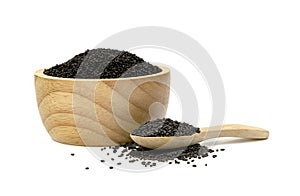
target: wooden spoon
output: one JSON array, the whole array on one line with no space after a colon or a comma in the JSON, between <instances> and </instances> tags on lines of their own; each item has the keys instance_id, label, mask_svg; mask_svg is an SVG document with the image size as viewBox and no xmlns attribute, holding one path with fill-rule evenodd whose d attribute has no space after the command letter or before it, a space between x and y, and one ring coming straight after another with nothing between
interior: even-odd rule
<instances>
[{"instance_id":1,"label":"wooden spoon","mask_svg":"<svg viewBox=\"0 0 300 196\"><path fill-rule=\"evenodd\" d=\"M152 149L161 148L161 149L176 148L183 147L197 143L208 139L220 137L237 137L251 139L267 139L270 133L266 130L261 128L244 125L236 124L229 124L227 125L217 126L204 128L200 128L201 132L200 133L196 133L190 136L180 136L158 137L147 137L132 135L130 135L133 141L142 146Z\"/></svg>"}]
</instances>

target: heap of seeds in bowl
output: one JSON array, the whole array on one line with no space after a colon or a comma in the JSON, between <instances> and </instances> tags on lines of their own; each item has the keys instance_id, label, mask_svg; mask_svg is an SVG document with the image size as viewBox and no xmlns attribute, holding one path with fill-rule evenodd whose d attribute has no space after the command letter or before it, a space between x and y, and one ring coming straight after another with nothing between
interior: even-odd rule
<instances>
[{"instance_id":1,"label":"heap of seeds in bowl","mask_svg":"<svg viewBox=\"0 0 300 196\"><path fill-rule=\"evenodd\" d=\"M55 77L68 78L95 79L122 78L135 77L149 75L158 73L162 71L159 67L146 62L141 58L129 52L110 49L98 48L99 49L86 50L86 51L75 56L66 62L63 63L44 70L44 74Z\"/></svg>"}]
</instances>

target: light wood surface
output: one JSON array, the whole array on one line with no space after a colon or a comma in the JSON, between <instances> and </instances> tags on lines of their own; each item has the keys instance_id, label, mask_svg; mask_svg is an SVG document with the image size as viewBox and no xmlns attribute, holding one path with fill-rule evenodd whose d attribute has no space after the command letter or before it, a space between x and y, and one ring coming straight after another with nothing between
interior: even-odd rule
<instances>
[{"instance_id":1,"label":"light wood surface","mask_svg":"<svg viewBox=\"0 0 300 196\"><path fill-rule=\"evenodd\" d=\"M270 133L266 130L261 128L251 126L236 124L226 124L228 125L216 126L212 127L200 128L201 132L194 134L190 136L183 136L161 137L145 137L130 135L134 142L140 145L151 149L155 149L159 148L163 149L183 147L197 143L208 139L220 137L237 137L251 139L267 139Z\"/></svg>"},{"instance_id":2,"label":"light wood surface","mask_svg":"<svg viewBox=\"0 0 300 196\"><path fill-rule=\"evenodd\" d=\"M39 70L34 74L35 78L36 97L41 118L45 127L53 140L62 143L75 145L94 146L107 146L123 144L131 141L130 133L141 124L152 119L164 116L168 105L169 93L170 72L167 67L160 66L163 71L157 74L145 76L129 78L109 79L74 79L53 77L43 74L43 70ZM159 102L159 110L151 111L151 107Z\"/></svg>"}]
</instances>

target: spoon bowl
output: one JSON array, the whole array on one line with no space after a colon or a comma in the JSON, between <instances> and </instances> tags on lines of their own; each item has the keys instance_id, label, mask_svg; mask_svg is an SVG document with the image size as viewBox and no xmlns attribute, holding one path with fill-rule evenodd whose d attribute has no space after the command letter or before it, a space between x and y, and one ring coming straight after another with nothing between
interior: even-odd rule
<instances>
[{"instance_id":1,"label":"spoon bowl","mask_svg":"<svg viewBox=\"0 0 300 196\"><path fill-rule=\"evenodd\" d=\"M184 147L209 139L213 138L222 137L237 137L251 139L258 139L256 140L267 139L269 136L269 131L261 128L251 126L236 124L228 124L226 125L217 126L202 128L200 128L200 133L196 133L192 135L188 136L181 136L159 137L146 137L134 135L132 134L130 135L133 141L142 146L147 148L154 149L166 149Z\"/></svg>"}]
</instances>

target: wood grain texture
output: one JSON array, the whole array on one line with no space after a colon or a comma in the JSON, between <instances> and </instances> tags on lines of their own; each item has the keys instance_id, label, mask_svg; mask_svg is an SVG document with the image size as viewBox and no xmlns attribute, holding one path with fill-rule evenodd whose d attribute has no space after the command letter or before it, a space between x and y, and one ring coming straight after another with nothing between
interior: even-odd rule
<instances>
[{"instance_id":1,"label":"wood grain texture","mask_svg":"<svg viewBox=\"0 0 300 196\"><path fill-rule=\"evenodd\" d=\"M168 67L160 66L163 71L157 74L145 76L129 78L109 79L76 79L52 77L44 74L42 69L35 72L35 80L36 96L39 112L44 125L52 139L61 143L76 145L93 146L107 146L123 144L131 141L130 133L141 124L154 118L164 116L168 105L169 93L170 73ZM160 103L164 107L154 113L156 117L150 112L151 106L156 103Z\"/></svg>"},{"instance_id":2,"label":"wood grain texture","mask_svg":"<svg viewBox=\"0 0 300 196\"><path fill-rule=\"evenodd\" d=\"M267 139L269 136L269 131L261 128L246 125L234 124L228 124L226 125L218 126L202 128L200 133L196 133L190 136L182 136L160 137L143 137L139 136L131 135L131 138L137 143L142 146L152 149L158 149L156 148L164 149L184 147L209 139L213 138L222 137L237 137L251 139Z\"/></svg>"}]
</instances>

